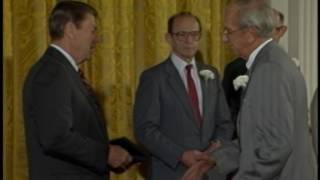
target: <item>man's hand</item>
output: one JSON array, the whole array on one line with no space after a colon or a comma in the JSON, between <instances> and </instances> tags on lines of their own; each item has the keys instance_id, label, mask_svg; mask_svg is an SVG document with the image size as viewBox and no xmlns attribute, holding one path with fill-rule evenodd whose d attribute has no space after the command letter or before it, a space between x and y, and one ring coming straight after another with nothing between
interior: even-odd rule
<instances>
[{"instance_id":1,"label":"man's hand","mask_svg":"<svg viewBox=\"0 0 320 180\"><path fill-rule=\"evenodd\" d=\"M202 160L197 162L188 169L185 173L181 179L182 180L201 180L203 176L210 168L214 167L215 163L213 159L211 158L208 160Z\"/></svg>"},{"instance_id":2,"label":"man's hand","mask_svg":"<svg viewBox=\"0 0 320 180\"><path fill-rule=\"evenodd\" d=\"M215 140L217 141L211 141L210 143L210 147L209 145L208 149L205 150L205 153L209 154L210 153L221 147L221 143L220 140Z\"/></svg>"},{"instance_id":3,"label":"man's hand","mask_svg":"<svg viewBox=\"0 0 320 180\"><path fill-rule=\"evenodd\" d=\"M121 147L117 145L109 145L108 163L108 164L114 168L116 168L120 167L124 169L125 169L128 164L132 161L132 158L126 150Z\"/></svg>"},{"instance_id":4,"label":"man's hand","mask_svg":"<svg viewBox=\"0 0 320 180\"><path fill-rule=\"evenodd\" d=\"M208 160L210 157L206 154L200 151L196 150L187 150L189 151L185 151L182 156L181 161L186 167L190 167L196 163L197 162L201 160Z\"/></svg>"}]
</instances>

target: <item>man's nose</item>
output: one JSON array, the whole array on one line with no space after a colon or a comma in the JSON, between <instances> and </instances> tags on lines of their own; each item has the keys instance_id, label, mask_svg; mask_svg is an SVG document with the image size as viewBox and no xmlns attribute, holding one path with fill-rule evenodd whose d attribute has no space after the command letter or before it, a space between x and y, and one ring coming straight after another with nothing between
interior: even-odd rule
<instances>
[{"instance_id":1,"label":"man's nose","mask_svg":"<svg viewBox=\"0 0 320 180\"><path fill-rule=\"evenodd\" d=\"M189 43L194 41L194 39L191 34L187 34L185 41Z\"/></svg>"},{"instance_id":2,"label":"man's nose","mask_svg":"<svg viewBox=\"0 0 320 180\"><path fill-rule=\"evenodd\" d=\"M222 37L222 39L224 43L228 43L229 41L229 40L226 34L223 34Z\"/></svg>"}]
</instances>

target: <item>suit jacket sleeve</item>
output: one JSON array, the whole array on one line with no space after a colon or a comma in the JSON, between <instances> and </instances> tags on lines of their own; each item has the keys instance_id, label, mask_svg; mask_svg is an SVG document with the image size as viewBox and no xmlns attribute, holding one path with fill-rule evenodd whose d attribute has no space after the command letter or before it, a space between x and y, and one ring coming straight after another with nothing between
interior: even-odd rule
<instances>
[{"instance_id":1,"label":"suit jacket sleeve","mask_svg":"<svg viewBox=\"0 0 320 180\"><path fill-rule=\"evenodd\" d=\"M218 149L211 154L216 163L216 167L220 173L225 174L227 174L234 171L238 168L239 164L239 162L240 150L238 141L237 139L233 141L224 141L222 144L221 148Z\"/></svg>"},{"instance_id":2,"label":"suit jacket sleeve","mask_svg":"<svg viewBox=\"0 0 320 180\"><path fill-rule=\"evenodd\" d=\"M38 74L31 88L33 88L32 92L33 92L32 96L34 101L35 109L34 119L35 121L36 136L44 151L49 155L63 160L72 162L88 168L100 173L105 173L107 170L107 160L108 148L107 144L94 140L87 136L76 131L73 126L73 122L77 121L81 121L81 119L75 119L73 116L72 101L71 103L72 92L70 82L66 73L61 67L51 66L48 68L42 69Z\"/></svg>"},{"instance_id":3,"label":"suit jacket sleeve","mask_svg":"<svg viewBox=\"0 0 320 180\"><path fill-rule=\"evenodd\" d=\"M293 128L294 115L292 102L295 98L291 96L293 90L289 85L295 80L288 78L288 71L277 64L270 62L265 62L256 66L250 80L246 96L242 105L242 109L240 113L241 118L240 127L241 146L240 167L238 172L235 177L235 180L254 179L274 179L279 175L292 152Z\"/></svg>"},{"instance_id":4,"label":"suit jacket sleeve","mask_svg":"<svg viewBox=\"0 0 320 180\"><path fill-rule=\"evenodd\" d=\"M227 67L226 65L226 69L225 67L222 83L222 84L225 94L229 107L231 103L230 100L231 102L231 97L233 89L233 87L232 80L233 82L232 70L229 64Z\"/></svg>"},{"instance_id":5,"label":"suit jacket sleeve","mask_svg":"<svg viewBox=\"0 0 320 180\"><path fill-rule=\"evenodd\" d=\"M141 75L139 87L136 94L136 98L134 108L135 133L140 142L146 146L152 153L154 155L173 168L177 166L179 159L183 152L183 148L175 143L166 136L160 129L160 115L161 111L160 106L160 96L158 84L156 79L149 73L145 72Z\"/></svg>"}]
</instances>

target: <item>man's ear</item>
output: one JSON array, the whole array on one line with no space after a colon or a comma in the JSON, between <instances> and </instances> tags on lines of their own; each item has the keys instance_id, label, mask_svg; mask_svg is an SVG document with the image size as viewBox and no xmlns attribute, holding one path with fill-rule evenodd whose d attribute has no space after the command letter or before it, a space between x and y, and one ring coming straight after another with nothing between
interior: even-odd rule
<instances>
[{"instance_id":1,"label":"man's ear","mask_svg":"<svg viewBox=\"0 0 320 180\"><path fill-rule=\"evenodd\" d=\"M252 42L256 40L257 36L257 29L254 27L247 27L248 31L247 40L248 42Z\"/></svg>"},{"instance_id":2,"label":"man's ear","mask_svg":"<svg viewBox=\"0 0 320 180\"><path fill-rule=\"evenodd\" d=\"M172 38L170 34L171 33L167 33L165 34L165 38L167 42L167 43L172 44Z\"/></svg>"},{"instance_id":3,"label":"man's ear","mask_svg":"<svg viewBox=\"0 0 320 180\"><path fill-rule=\"evenodd\" d=\"M67 37L71 38L75 38L75 33L74 33L76 28L74 24L71 22L67 22L64 28L64 35Z\"/></svg>"},{"instance_id":4,"label":"man's ear","mask_svg":"<svg viewBox=\"0 0 320 180\"><path fill-rule=\"evenodd\" d=\"M287 31L287 26L283 25L281 28L281 38Z\"/></svg>"}]
</instances>

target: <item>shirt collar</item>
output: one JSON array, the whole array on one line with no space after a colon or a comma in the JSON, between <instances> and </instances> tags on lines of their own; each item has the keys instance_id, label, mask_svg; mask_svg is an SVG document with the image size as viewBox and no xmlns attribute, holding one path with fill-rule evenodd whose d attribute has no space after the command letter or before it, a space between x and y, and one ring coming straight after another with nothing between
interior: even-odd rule
<instances>
[{"instance_id":1,"label":"shirt collar","mask_svg":"<svg viewBox=\"0 0 320 180\"><path fill-rule=\"evenodd\" d=\"M246 64L247 69L250 69L255 59L255 58L260 51L265 45L271 41L272 41L272 38L269 39L265 41L256 48L250 55L248 60Z\"/></svg>"},{"instance_id":2,"label":"shirt collar","mask_svg":"<svg viewBox=\"0 0 320 180\"><path fill-rule=\"evenodd\" d=\"M180 74L184 74L185 72L185 67L190 64L192 64L194 68L195 72L197 72L197 67L195 62L195 58L193 56L190 63L188 63L182 59L174 53L172 53L170 58L171 58L172 61L175 66L178 70Z\"/></svg>"},{"instance_id":3,"label":"shirt collar","mask_svg":"<svg viewBox=\"0 0 320 180\"><path fill-rule=\"evenodd\" d=\"M59 46L55 44L51 44L49 45L53 47L62 53L70 63L75 70L78 71L79 69L79 68L76 63L75 61L70 54L67 53L64 49Z\"/></svg>"}]
</instances>

